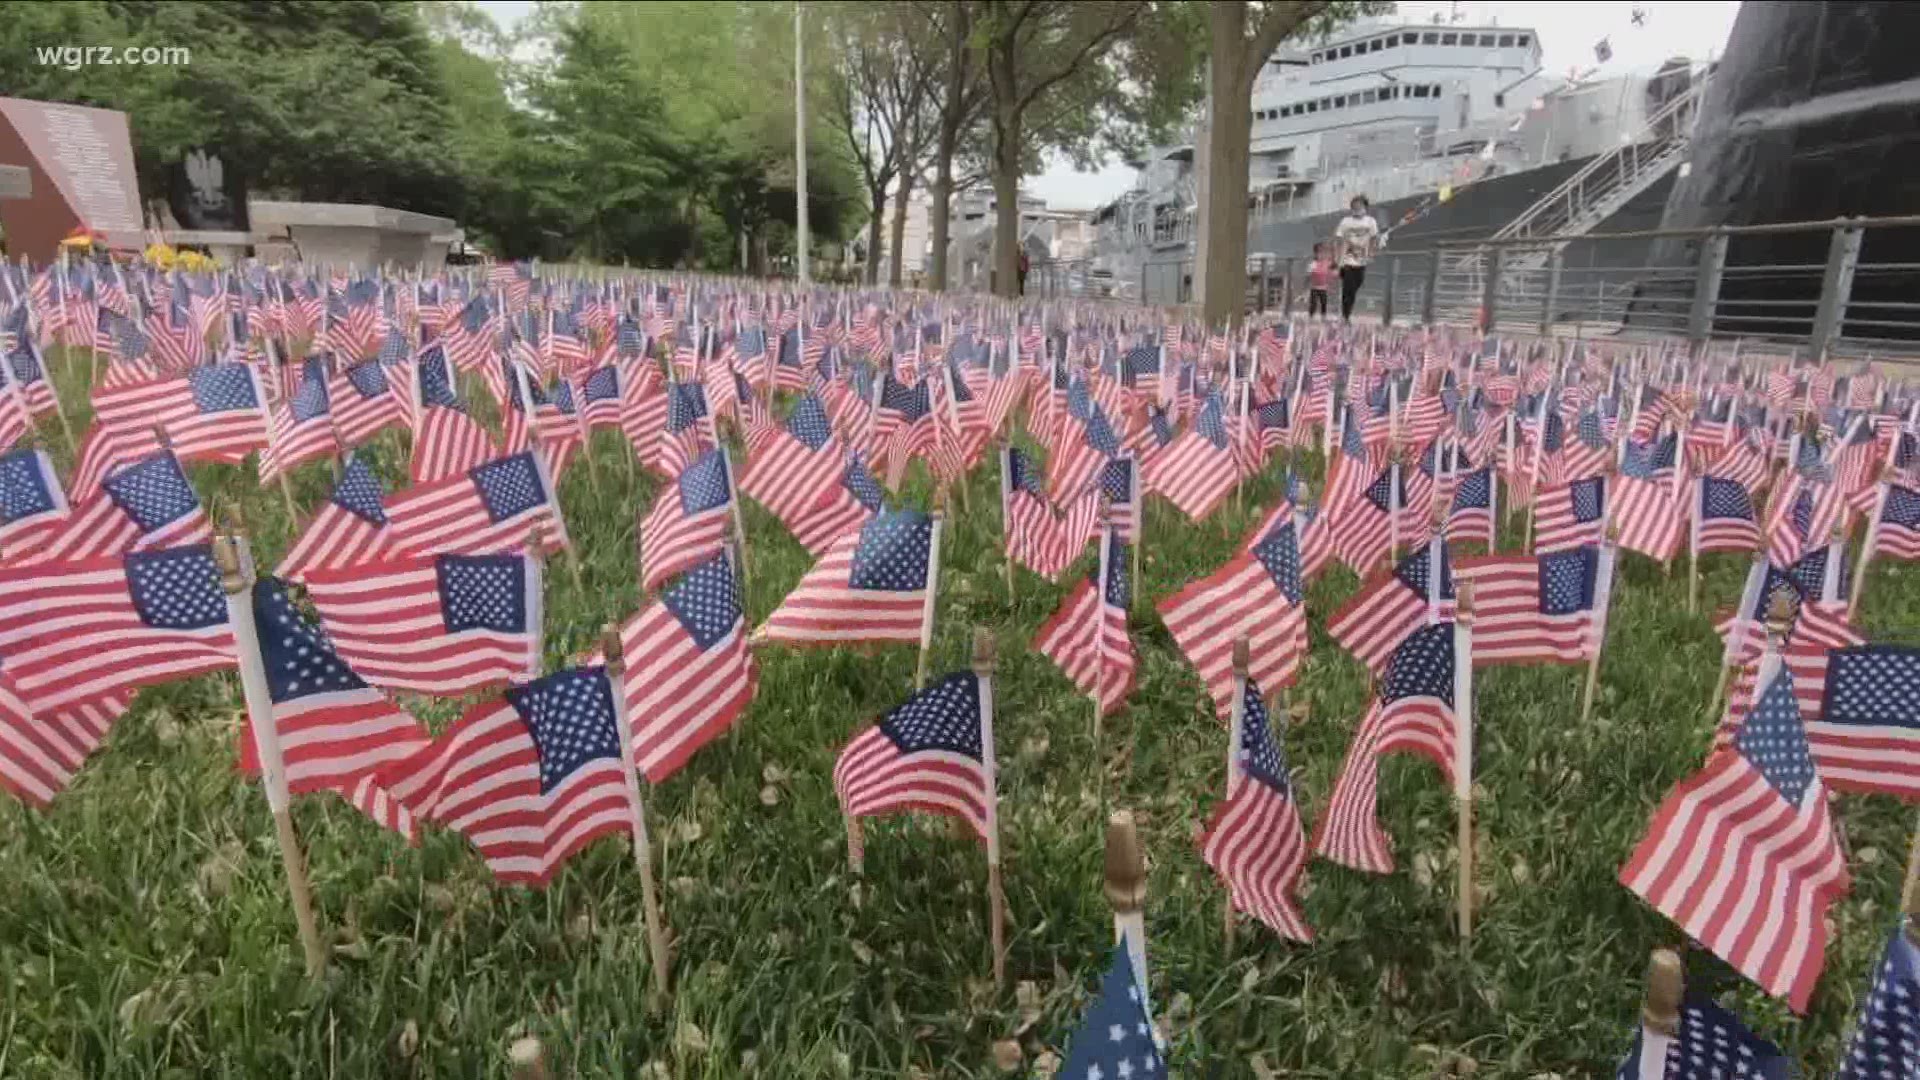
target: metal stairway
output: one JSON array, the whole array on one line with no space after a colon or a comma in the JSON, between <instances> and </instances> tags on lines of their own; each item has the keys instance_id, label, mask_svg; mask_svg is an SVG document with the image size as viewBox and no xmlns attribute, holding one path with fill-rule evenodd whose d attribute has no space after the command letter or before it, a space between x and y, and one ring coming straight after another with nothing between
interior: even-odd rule
<instances>
[{"instance_id":1,"label":"metal stairway","mask_svg":"<svg viewBox=\"0 0 1920 1080\"><path fill-rule=\"evenodd\" d=\"M1543 239L1541 245L1503 245L1500 264L1501 291L1510 291L1521 277L1540 270L1571 240L1588 233L1679 166L1690 151L1693 129L1709 80L1703 73L1678 95L1660 107L1626 143L1596 157L1488 238L1489 241ZM1484 249L1450 258L1447 270L1471 278L1472 295L1478 296L1483 283Z\"/></svg>"}]
</instances>

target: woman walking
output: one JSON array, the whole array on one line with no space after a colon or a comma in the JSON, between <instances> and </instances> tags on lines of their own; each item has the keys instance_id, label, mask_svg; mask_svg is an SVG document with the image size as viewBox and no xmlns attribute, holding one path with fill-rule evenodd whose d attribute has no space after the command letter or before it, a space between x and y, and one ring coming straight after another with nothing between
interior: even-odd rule
<instances>
[{"instance_id":1,"label":"woman walking","mask_svg":"<svg viewBox=\"0 0 1920 1080\"><path fill-rule=\"evenodd\" d=\"M1359 289L1364 281L1366 268L1379 246L1380 232L1378 224L1369 212L1369 201L1362 195L1356 195L1351 201L1349 215L1342 219L1336 229L1335 238L1340 250L1340 268L1343 322L1350 322L1353 308Z\"/></svg>"}]
</instances>

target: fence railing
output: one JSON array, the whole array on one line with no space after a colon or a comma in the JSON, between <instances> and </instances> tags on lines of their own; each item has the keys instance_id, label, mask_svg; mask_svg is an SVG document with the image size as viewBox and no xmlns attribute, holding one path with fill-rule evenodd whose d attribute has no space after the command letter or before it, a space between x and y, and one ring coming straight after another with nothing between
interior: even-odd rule
<instances>
[{"instance_id":1,"label":"fence railing","mask_svg":"<svg viewBox=\"0 0 1920 1080\"><path fill-rule=\"evenodd\" d=\"M1696 343L1712 338L1746 338L1838 355L1920 360L1920 215L1701 229L1652 230L1437 244L1432 250L1384 250L1369 268L1355 303L1355 314L1390 323L1444 323L1548 333L1682 336ZM1307 258L1279 258L1249 269L1248 309L1305 314ZM1149 286L1189 280L1191 262L1150 264L1142 274L1142 301L1163 304L1191 301ZM1341 304L1337 280L1329 297L1336 318Z\"/></svg>"}]
</instances>

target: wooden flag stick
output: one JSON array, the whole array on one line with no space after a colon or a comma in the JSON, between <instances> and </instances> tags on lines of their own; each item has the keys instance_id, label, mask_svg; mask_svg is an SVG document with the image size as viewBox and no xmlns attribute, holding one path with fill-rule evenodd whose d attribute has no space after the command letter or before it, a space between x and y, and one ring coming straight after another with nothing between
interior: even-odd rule
<instances>
[{"instance_id":1,"label":"wooden flag stick","mask_svg":"<svg viewBox=\"0 0 1920 1080\"><path fill-rule=\"evenodd\" d=\"M1146 895L1146 867L1133 815L1129 810L1116 810L1109 816L1105 836L1104 867L1104 892L1112 909L1115 938L1125 943L1134 968L1135 977L1141 988L1146 986L1147 963L1145 941L1144 902Z\"/></svg>"},{"instance_id":2,"label":"wooden flag stick","mask_svg":"<svg viewBox=\"0 0 1920 1080\"><path fill-rule=\"evenodd\" d=\"M1454 706L1456 733L1454 775L1457 817L1458 877L1458 927L1463 945L1471 941L1475 900L1475 849L1472 805L1474 720L1473 716L1472 659L1473 585L1469 582L1460 582L1456 587L1456 616L1454 624Z\"/></svg>"},{"instance_id":3,"label":"wooden flag stick","mask_svg":"<svg viewBox=\"0 0 1920 1080\"><path fill-rule=\"evenodd\" d=\"M739 490L736 484L730 453L724 445L718 448L725 471L730 512L739 563L740 580L743 590L749 581L747 550L748 542L739 500Z\"/></svg>"},{"instance_id":4,"label":"wooden flag stick","mask_svg":"<svg viewBox=\"0 0 1920 1080\"><path fill-rule=\"evenodd\" d=\"M528 1036L515 1041L508 1052L514 1080L549 1080L550 1075L545 1064L543 1046L538 1038Z\"/></svg>"},{"instance_id":5,"label":"wooden flag stick","mask_svg":"<svg viewBox=\"0 0 1920 1080\"><path fill-rule=\"evenodd\" d=\"M998 454L1000 461L1001 502L1003 534L1003 547L1002 554L1004 578L1010 606L1015 603L1014 564L1011 548L1010 521L1009 510L1012 492L1010 470L1011 453L1009 439L1003 435L999 441Z\"/></svg>"},{"instance_id":6,"label":"wooden flag stick","mask_svg":"<svg viewBox=\"0 0 1920 1080\"><path fill-rule=\"evenodd\" d=\"M669 998L669 954L652 862L650 842L636 763L633 759L633 739L625 702L624 649L618 630L609 625L602 634L602 654L611 691L613 711L620 740L630 802L633 849L641 880L644 921L648 940L655 993L649 999L649 1011L657 1012Z\"/></svg>"},{"instance_id":7,"label":"wooden flag stick","mask_svg":"<svg viewBox=\"0 0 1920 1080\"><path fill-rule=\"evenodd\" d=\"M1611 589L1617 555L1618 527L1609 525L1605 542L1601 546L1595 574L1594 624L1591 656L1589 660L1582 700L1581 725L1583 729L1589 719L1597 688L1598 674L1610 610Z\"/></svg>"},{"instance_id":8,"label":"wooden flag stick","mask_svg":"<svg viewBox=\"0 0 1920 1080\"><path fill-rule=\"evenodd\" d=\"M261 766L262 782L272 814L309 977L318 980L326 967L326 955L315 918L304 856L290 816L288 782L264 664L261 656L251 594L253 572L244 537L232 534L215 542L213 553L227 599L228 615L238 646L242 687L254 742Z\"/></svg>"},{"instance_id":9,"label":"wooden flag stick","mask_svg":"<svg viewBox=\"0 0 1920 1080\"><path fill-rule=\"evenodd\" d=\"M1230 710L1230 728L1226 757L1227 773L1226 796L1229 800L1234 797L1241 782L1241 747L1244 740L1245 702L1250 666L1250 638L1243 634L1235 639L1232 656L1233 684L1233 697ZM1236 914L1230 891L1223 899L1223 940L1226 953L1230 956L1234 946L1236 923Z\"/></svg>"},{"instance_id":10,"label":"wooden flag stick","mask_svg":"<svg viewBox=\"0 0 1920 1080\"><path fill-rule=\"evenodd\" d=\"M1702 508L1701 501L1697 496L1698 489L1696 486L1696 500L1689 516L1689 552L1687 606L1686 610L1689 615L1695 614L1697 609L1699 582L1699 548L1701 524L1700 520Z\"/></svg>"},{"instance_id":11,"label":"wooden flag stick","mask_svg":"<svg viewBox=\"0 0 1920 1080\"><path fill-rule=\"evenodd\" d=\"M995 665L995 641L992 632L983 625L974 629L972 669L978 681L981 714L982 760L987 781L986 806L991 965L996 989L1004 987L1006 958L1005 926L1007 921L1005 896L1002 878L997 806L997 764L994 739L992 690Z\"/></svg>"},{"instance_id":12,"label":"wooden flag stick","mask_svg":"<svg viewBox=\"0 0 1920 1080\"><path fill-rule=\"evenodd\" d=\"M1671 1038L1678 1036L1680 1022L1680 1008L1684 992L1684 971L1682 962L1678 954L1668 949L1659 949L1652 953L1647 979L1647 989L1642 1012L1642 1025L1650 1031ZM1660 1055L1656 1060L1664 1061L1664 1055Z\"/></svg>"},{"instance_id":13,"label":"wooden flag stick","mask_svg":"<svg viewBox=\"0 0 1920 1080\"><path fill-rule=\"evenodd\" d=\"M929 541L926 593L924 601L919 653L915 675L915 690L925 688L929 668L931 643L933 634L940 565L940 545L944 514L940 504L943 500L936 496L936 508L931 516L931 533Z\"/></svg>"},{"instance_id":14,"label":"wooden flag stick","mask_svg":"<svg viewBox=\"0 0 1920 1080\"><path fill-rule=\"evenodd\" d=\"M1894 470L1889 466L1883 472L1878 488L1872 512L1867 519L1867 526L1852 578L1852 587L1848 597L1847 618L1852 620L1859 598L1867 583L1867 574L1877 540L1881 521L1894 476Z\"/></svg>"}]
</instances>

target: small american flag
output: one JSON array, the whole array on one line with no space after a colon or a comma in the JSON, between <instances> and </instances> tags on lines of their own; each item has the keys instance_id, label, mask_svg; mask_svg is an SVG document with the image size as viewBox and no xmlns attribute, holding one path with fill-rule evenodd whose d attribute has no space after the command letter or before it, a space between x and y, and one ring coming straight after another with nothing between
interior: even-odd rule
<instances>
[{"instance_id":1,"label":"small american flag","mask_svg":"<svg viewBox=\"0 0 1920 1080\"><path fill-rule=\"evenodd\" d=\"M667 386L665 417L653 458L654 468L666 477L674 477L693 460L717 444L703 386L699 382L683 381Z\"/></svg>"},{"instance_id":2,"label":"small american flag","mask_svg":"<svg viewBox=\"0 0 1920 1080\"><path fill-rule=\"evenodd\" d=\"M330 392L334 427L341 447L359 446L389 424L404 425L409 421L391 381L389 369L376 359L347 368L333 379Z\"/></svg>"},{"instance_id":3,"label":"small american flag","mask_svg":"<svg viewBox=\"0 0 1920 1080\"><path fill-rule=\"evenodd\" d=\"M725 449L708 450L683 470L670 486L656 495L652 509L639 523L639 547L644 586L648 591L658 590L663 582L697 564L708 560L725 545L734 506Z\"/></svg>"},{"instance_id":4,"label":"small american flag","mask_svg":"<svg viewBox=\"0 0 1920 1080\"><path fill-rule=\"evenodd\" d=\"M1438 766L1451 787L1463 779L1455 776L1456 743L1463 734L1455 712L1468 706L1455 700L1460 657L1456 655L1455 624L1441 621L1409 635L1388 661L1379 696L1355 734L1314 840L1315 853L1353 869L1384 874L1393 870L1392 842L1376 818L1379 756L1393 751L1409 751L1425 757Z\"/></svg>"},{"instance_id":5,"label":"small american flag","mask_svg":"<svg viewBox=\"0 0 1920 1080\"><path fill-rule=\"evenodd\" d=\"M749 448L750 463L739 479L740 489L781 520L817 556L842 535L864 522L868 511L839 483L845 468L843 451L834 437L823 401L811 392L797 399L782 428L770 430Z\"/></svg>"},{"instance_id":6,"label":"small american flag","mask_svg":"<svg viewBox=\"0 0 1920 1080\"><path fill-rule=\"evenodd\" d=\"M116 555L131 551L178 547L211 542L213 531L195 491L174 455L163 451L123 467L104 478L98 493L82 501L59 529L42 533L37 544L23 549L9 548L10 561L18 564L62 562Z\"/></svg>"},{"instance_id":7,"label":"small american flag","mask_svg":"<svg viewBox=\"0 0 1920 1080\"><path fill-rule=\"evenodd\" d=\"M467 835L500 882L543 886L564 861L593 840L630 829L636 810L630 798L630 767L620 739L613 687L604 667L566 669L508 689L500 699L475 706L432 745L382 770L379 780L415 814L450 826Z\"/></svg>"},{"instance_id":8,"label":"small american flag","mask_svg":"<svg viewBox=\"0 0 1920 1080\"><path fill-rule=\"evenodd\" d=\"M315 355L304 362L301 376L292 394L272 411L268 443L259 458L260 477L263 482L275 479L308 462L331 456L337 449L326 373L323 359Z\"/></svg>"},{"instance_id":9,"label":"small american flag","mask_svg":"<svg viewBox=\"0 0 1920 1080\"><path fill-rule=\"evenodd\" d=\"M986 720L980 675L964 672L951 675L913 695L874 726L859 733L839 755L833 771L834 786L844 815L850 818L914 811L951 816L969 823L982 839L991 842L994 821L993 736Z\"/></svg>"},{"instance_id":10,"label":"small american flag","mask_svg":"<svg viewBox=\"0 0 1920 1080\"><path fill-rule=\"evenodd\" d=\"M1542 491L1535 507L1535 551L1541 553L1559 552L1601 542L1607 520L1607 497L1608 477L1592 476Z\"/></svg>"},{"instance_id":11,"label":"small american flag","mask_svg":"<svg viewBox=\"0 0 1920 1080\"><path fill-rule=\"evenodd\" d=\"M363 459L356 457L348 459L330 497L303 530L276 571L279 576L302 583L311 571L339 570L388 558L392 553L392 536L383 504L383 490L377 477Z\"/></svg>"},{"instance_id":12,"label":"small american flag","mask_svg":"<svg viewBox=\"0 0 1920 1080\"><path fill-rule=\"evenodd\" d=\"M1702 476L1698 482L1698 501L1695 508L1693 546L1697 553L1728 552L1752 552L1759 550L1761 538L1751 499L1746 488L1737 481L1713 476Z\"/></svg>"},{"instance_id":13,"label":"small american flag","mask_svg":"<svg viewBox=\"0 0 1920 1080\"><path fill-rule=\"evenodd\" d=\"M304 584L338 655L373 685L449 697L538 671L542 637L542 578L539 562L519 554L414 556L309 573Z\"/></svg>"},{"instance_id":14,"label":"small american flag","mask_svg":"<svg viewBox=\"0 0 1920 1080\"><path fill-rule=\"evenodd\" d=\"M1124 939L1116 945L1099 996L1073 1036L1065 1066L1057 1075L1060 1080L1163 1080L1169 1074L1159 1039L1150 1022L1145 995L1129 953L1128 944Z\"/></svg>"},{"instance_id":15,"label":"small american flag","mask_svg":"<svg viewBox=\"0 0 1920 1080\"><path fill-rule=\"evenodd\" d=\"M1036 636L1034 647L1060 667L1082 692L1097 698L1102 715L1117 711L1133 688L1137 659L1128 633L1127 618L1131 600L1126 545L1119 540L1117 531L1110 527L1103 538L1101 557L1090 577L1079 582Z\"/></svg>"},{"instance_id":16,"label":"small american flag","mask_svg":"<svg viewBox=\"0 0 1920 1080\"><path fill-rule=\"evenodd\" d=\"M112 388L102 387L93 395L97 423L126 436L151 441L151 432L156 426L164 429L182 460L208 460L237 465L250 453L268 446L268 417L256 372L246 363L203 365L180 377L132 383Z\"/></svg>"},{"instance_id":17,"label":"small american flag","mask_svg":"<svg viewBox=\"0 0 1920 1080\"><path fill-rule=\"evenodd\" d=\"M1234 681L1232 653L1235 642L1246 636L1250 646L1250 675L1264 686L1280 687L1292 684L1307 650L1307 628L1298 526L1291 511L1275 517L1271 530L1213 574L1191 584L1159 605L1160 617L1181 650L1200 675L1220 717L1228 717L1233 703Z\"/></svg>"},{"instance_id":18,"label":"small american flag","mask_svg":"<svg viewBox=\"0 0 1920 1080\"><path fill-rule=\"evenodd\" d=\"M0 676L0 787L31 806L44 807L69 784L90 755L102 744L114 721L125 712L132 702L132 691L115 691L92 701L34 713L17 694L10 677Z\"/></svg>"},{"instance_id":19,"label":"small american flag","mask_svg":"<svg viewBox=\"0 0 1920 1080\"><path fill-rule=\"evenodd\" d=\"M1122 446L1104 411L1097 406L1091 406L1084 420L1069 419L1060 426L1064 433L1049 462L1048 487L1069 499L1077 497L1096 479L1107 462L1121 453Z\"/></svg>"},{"instance_id":20,"label":"small american flag","mask_svg":"<svg viewBox=\"0 0 1920 1080\"><path fill-rule=\"evenodd\" d=\"M1618 531L1618 546L1664 563L1677 552L1689 508L1684 493L1687 479L1685 468L1668 468L1651 471L1634 466L1631 448L1611 491L1611 523Z\"/></svg>"},{"instance_id":21,"label":"small american flag","mask_svg":"<svg viewBox=\"0 0 1920 1080\"><path fill-rule=\"evenodd\" d=\"M359 678L330 645L323 632L292 605L284 582L265 577L253 584L251 609L272 705L271 721L276 727L290 794L336 791L377 823L411 839L414 833L412 817L380 785L374 774L383 766L411 755L429 744L431 735L418 721ZM254 739L243 736L241 762L245 771L257 773L260 767Z\"/></svg>"},{"instance_id":22,"label":"small american flag","mask_svg":"<svg viewBox=\"0 0 1920 1080\"><path fill-rule=\"evenodd\" d=\"M1401 644L1419 628L1452 617L1455 588L1448 545L1442 540L1430 540L1404 557L1391 574L1380 576L1347 602L1327 623L1328 635L1376 674L1382 673Z\"/></svg>"},{"instance_id":23,"label":"small american flag","mask_svg":"<svg viewBox=\"0 0 1920 1080\"><path fill-rule=\"evenodd\" d=\"M626 623L621 632L627 712L633 720L634 757L650 783L661 783L679 769L697 751L736 722L754 696L758 670L746 643L746 625L733 569L724 552L692 568L664 590L658 601Z\"/></svg>"},{"instance_id":24,"label":"small american flag","mask_svg":"<svg viewBox=\"0 0 1920 1080\"><path fill-rule=\"evenodd\" d=\"M537 534L545 552L551 553L567 546L567 535L544 464L532 451L495 459L430 485L414 487L392 501L387 508L395 549L404 552L484 553L519 550L526 545L530 534Z\"/></svg>"},{"instance_id":25,"label":"small american flag","mask_svg":"<svg viewBox=\"0 0 1920 1080\"><path fill-rule=\"evenodd\" d=\"M1601 644L1615 557L1609 545L1534 556L1500 555L1463 559L1456 570L1457 579L1475 584L1474 665L1541 662L1585 662Z\"/></svg>"},{"instance_id":26,"label":"small american flag","mask_svg":"<svg viewBox=\"0 0 1920 1080\"><path fill-rule=\"evenodd\" d=\"M422 408L414 434L410 473L411 482L417 488L424 488L467 473L501 455L492 435L457 406L429 404Z\"/></svg>"},{"instance_id":27,"label":"small american flag","mask_svg":"<svg viewBox=\"0 0 1920 1080\"><path fill-rule=\"evenodd\" d=\"M588 429L619 428L626 381L624 368L617 362L596 367L588 373L581 386L581 420Z\"/></svg>"},{"instance_id":28,"label":"small american flag","mask_svg":"<svg viewBox=\"0 0 1920 1080\"><path fill-rule=\"evenodd\" d=\"M1229 440L1221 398L1213 394L1201 409L1193 429L1182 434L1158 453L1146 466L1145 480L1148 488L1164 495L1194 522L1202 521L1223 503L1239 478L1238 466Z\"/></svg>"},{"instance_id":29,"label":"small american flag","mask_svg":"<svg viewBox=\"0 0 1920 1080\"><path fill-rule=\"evenodd\" d=\"M1491 551L1495 544L1495 483L1492 465L1459 475L1455 485L1444 530L1447 539L1455 542L1480 541Z\"/></svg>"},{"instance_id":30,"label":"small american flag","mask_svg":"<svg viewBox=\"0 0 1920 1080\"><path fill-rule=\"evenodd\" d=\"M856 532L837 540L768 618L762 628L768 639L796 644L829 644L869 641L918 642L937 571L933 563L938 533L937 521L922 512L904 509L883 511Z\"/></svg>"},{"instance_id":31,"label":"small american flag","mask_svg":"<svg viewBox=\"0 0 1920 1080\"><path fill-rule=\"evenodd\" d=\"M1838 1080L1909 1080L1920 1072L1920 949L1916 949L1910 922L1903 918L1890 934L1837 1072Z\"/></svg>"},{"instance_id":32,"label":"small american flag","mask_svg":"<svg viewBox=\"0 0 1920 1080\"><path fill-rule=\"evenodd\" d=\"M1002 518L1007 557L1048 578L1057 577L1078 557L1097 522L1097 517L1084 523L1086 527L1078 528L1082 514L1073 522L1064 521L1047 496L1040 475L1024 452L1008 444L1001 452L1001 464L1003 479Z\"/></svg>"},{"instance_id":33,"label":"small american flag","mask_svg":"<svg viewBox=\"0 0 1920 1080\"><path fill-rule=\"evenodd\" d=\"M1257 682L1249 680L1245 686L1235 748L1236 764L1230 769L1227 798L1217 806L1198 842L1202 857L1226 884L1234 908L1254 916L1276 932L1295 941L1310 942L1314 937L1293 895L1304 872L1308 851L1284 751L1272 726Z\"/></svg>"},{"instance_id":34,"label":"small american flag","mask_svg":"<svg viewBox=\"0 0 1920 1080\"><path fill-rule=\"evenodd\" d=\"M1872 531L1872 553L1905 560L1920 560L1920 492L1898 484L1888 484L1886 497Z\"/></svg>"},{"instance_id":35,"label":"small american flag","mask_svg":"<svg viewBox=\"0 0 1920 1080\"><path fill-rule=\"evenodd\" d=\"M19 697L32 713L53 715L132 688L235 667L237 646L209 545L194 545L72 562L0 569L0 657Z\"/></svg>"},{"instance_id":36,"label":"small american flag","mask_svg":"<svg viewBox=\"0 0 1920 1080\"><path fill-rule=\"evenodd\" d=\"M1769 561L1776 565L1786 566L1797 562L1804 552L1825 545L1836 527L1843 523L1848 509L1840 486L1793 472L1778 493L1770 508L1765 528Z\"/></svg>"},{"instance_id":37,"label":"small american flag","mask_svg":"<svg viewBox=\"0 0 1920 1080\"><path fill-rule=\"evenodd\" d=\"M1616 1072L1616 1080L1790 1080L1794 1073L1791 1062L1776 1046L1752 1033L1735 1015L1707 997L1695 997L1681 1007L1676 1036L1640 1025L1628 1056Z\"/></svg>"},{"instance_id":38,"label":"small american flag","mask_svg":"<svg viewBox=\"0 0 1920 1080\"><path fill-rule=\"evenodd\" d=\"M1678 786L1660 807L1619 877L1622 883L1741 973L1803 1013L1825 960L1827 905L1847 891L1850 880L1796 703L1790 674L1775 664L1765 689L1730 746L1715 752L1701 771Z\"/></svg>"},{"instance_id":39,"label":"small american flag","mask_svg":"<svg viewBox=\"0 0 1920 1080\"><path fill-rule=\"evenodd\" d=\"M1390 461L1357 496L1338 507L1329 506L1331 537L1338 558L1358 573L1365 574L1390 553L1396 539L1404 543L1410 538L1403 535L1396 537L1396 523L1405 523L1409 500L1403 465Z\"/></svg>"},{"instance_id":40,"label":"small american flag","mask_svg":"<svg viewBox=\"0 0 1920 1080\"><path fill-rule=\"evenodd\" d=\"M1888 644L1869 644L1823 650L1824 670L1809 673L1817 680L1824 676L1824 694L1817 713L1806 722L1806 736L1821 777L1838 791L1892 794L1909 800L1920 796L1920 648ZM1797 685L1800 672L1790 670Z\"/></svg>"},{"instance_id":41,"label":"small american flag","mask_svg":"<svg viewBox=\"0 0 1920 1080\"><path fill-rule=\"evenodd\" d=\"M43 449L23 448L0 455L0 550L12 561L18 557L16 553L37 547L42 536L61 528L68 519L70 511L66 496L50 456Z\"/></svg>"}]
</instances>

